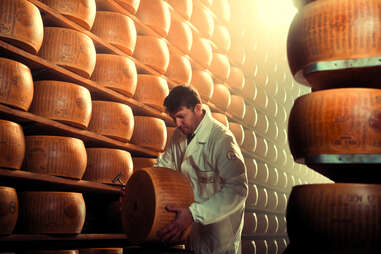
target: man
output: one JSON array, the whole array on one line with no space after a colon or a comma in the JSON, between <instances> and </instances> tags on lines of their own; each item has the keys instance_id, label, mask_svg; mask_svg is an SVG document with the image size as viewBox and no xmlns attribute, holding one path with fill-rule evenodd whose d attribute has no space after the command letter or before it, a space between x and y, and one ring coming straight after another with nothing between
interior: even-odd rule
<instances>
[{"instance_id":1,"label":"man","mask_svg":"<svg viewBox=\"0 0 381 254\"><path fill-rule=\"evenodd\" d=\"M203 107L198 93L192 89L184 86L179 86L172 89L164 102L167 111L173 119L177 126L169 145L164 152L158 159L156 166L171 168L179 171L186 175L190 181L193 189L195 202L188 208L168 206L166 210L177 213L174 221L162 229L159 234L163 242L172 243L178 241L186 228L192 225L192 230L186 242L187 248L198 254L212 253L217 254L234 254L241 253L241 235L243 224L244 205L248 192L246 170L240 149L232 133L224 126L214 119L208 109Z\"/></svg>"}]
</instances>

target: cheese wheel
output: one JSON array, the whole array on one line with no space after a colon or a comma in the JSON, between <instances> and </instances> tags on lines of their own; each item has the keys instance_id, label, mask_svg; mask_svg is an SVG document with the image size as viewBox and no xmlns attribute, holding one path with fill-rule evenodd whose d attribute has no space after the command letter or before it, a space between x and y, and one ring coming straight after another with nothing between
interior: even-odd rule
<instances>
[{"instance_id":1,"label":"cheese wheel","mask_svg":"<svg viewBox=\"0 0 381 254\"><path fill-rule=\"evenodd\" d=\"M279 198L278 201L278 211L282 212L282 213L286 211L288 199L285 193L283 193L277 197Z\"/></svg>"},{"instance_id":2,"label":"cheese wheel","mask_svg":"<svg viewBox=\"0 0 381 254\"><path fill-rule=\"evenodd\" d=\"M193 192L189 181L182 173L168 168L146 168L134 172L127 184L125 193L122 202L122 221L124 230L129 240L136 243L151 242L159 242L157 231L161 229L168 224L175 218L176 214L168 211L164 208L168 205L174 205L182 207L188 207L193 201ZM182 240L186 238L190 232L190 226L182 236Z\"/></svg>"},{"instance_id":3,"label":"cheese wheel","mask_svg":"<svg viewBox=\"0 0 381 254\"><path fill-rule=\"evenodd\" d=\"M96 14L96 0L79 0L81 1L75 0L42 0L42 2L48 6L72 21L78 24L87 30L90 30L94 22ZM44 20L44 25L49 25L49 23Z\"/></svg>"},{"instance_id":4,"label":"cheese wheel","mask_svg":"<svg viewBox=\"0 0 381 254\"><path fill-rule=\"evenodd\" d=\"M22 165L24 159L25 153L25 144L24 133L22 128L19 124L9 121L0 119L0 167L12 169L20 169Z\"/></svg>"},{"instance_id":5,"label":"cheese wheel","mask_svg":"<svg viewBox=\"0 0 381 254\"><path fill-rule=\"evenodd\" d=\"M136 157L132 157L134 171L147 167L153 167L157 161L157 159L155 158Z\"/></svg>"},{"instance_id":6,"label":"cheese wheel","mask_svg":"<svg viewBox=\"0 0 381 254\"><path fill-rule=\"evenodd\" d=\"M248 187L248 194L247 198L245 202L245 207L248 209L255 209L258 203L258 195L259 195L258 191L258 187L254 184L249 184Z\"/></svg>"},{"instance_id":7,"label":"cheese wheel","mask_svg":"<svg viewBox=\"0 0 381 254\"><path fill-rule=\"evenodd\" d=\"M231 38L231 45L230 49L227 53L227 55L232 65L234 65L238 67L243 67L245 63L247 55L246 54L245 48L241 46L242 41L237 39L232 35Z\"/></svg>"},{"instance_id":8,"label":"cheese wheel","mask_svg":"<svg viewBox=\"0 0 381 254\"><path fill-rule=\"evenodd\" d=\"M79 251L77 250L29 250L22 253L29 254L79 254Z\"/></svg>"},{"instance_id":9,"label":"cheese wheel","mask_svg":"<svg viewBox=\"0 0 381 254\"><path fill-rule=\"evenodd\" d=\"M250 129L254 129L255 125L256 126L258 118L257 112L254 106L246 104L246 109L245 114L243 120L244 123L246 127L247 127Z\"/></svg>"},{"instance_id":10,"label":"cheese wheel","mask_svg":"<svg viewBox=\"0 0 381 254\"><path fill-rule=\"evenodd\" d=\"M211 41L205 38L200 37L195 35L193 35L193 40L191 49L190 53L190 57L195 61L203 67L199 67L199 66L195 64L192 64L192 69L197 70L208 68L211 64L213 56L212 46L211 45Z\"/></svg>"},{"instance_id":11,"label":"cheese wheel","mask_svg":"<svg viewBox=\"0 0 381 254\"><path fill-rule=\"evenodd\" d=\"M230 73L228 78L227 81L228 86L234 91L238 93L242 92L245 85L245 79L243 71L240 68L232 66L230 69Z\"/></svg>"},{"instance_id":12,"label":"cheese wheel","mask_svg":"<svg viewBox=\"0 0 381 254\"><path fill-rule=\"evenodd\" d=\"M265 135L268 131L269 127L269 121L267 116L263 111L257 110L257 114L258 118L257 123L254 127L254 130L257 132ZM286 133L286 138L287 136L287 131ZM286 143L284 144L287 144L287 140ZM283 138L282 140L284 141Z\"/></svg>"},{"instance_id":13,"label":"cheese wheel","mask_svg":"<svg viewBox=\"0 0 381 254\"><path fill-rule=\"evenodd\" d=\"M269 222L268 215L264 213L257 213L257 220L258 220L257 224L257 228L256 233L259 234L266 234L268 231L269 226Z\"/></svg>"},{"instance_id":14,"label":"cheese wheel","mask_svg":"<svg viewBox=\"0 0 381 254\"><path fill-rule=\"evenodd\" d=\"M31 113L38 115L70 125L79 128L84 129L88 127L92 111L91 96L88 89L77 84L65 82L47 80L49 81L37 81L34 85L34 97L30 109Z\"/></svg>"},{"instance_id":15,"label":"cheese wheel","mask_svg":"<svg viewBox=\"0 0 381 254\"><path fill-rule=\"evenodd\" d=\"M211 76L208 71L203 70L199 71L200 70L195 70L192 72L191 87L198 91L200 95L205 101L209 101L211 98L213 94L214 90L214 82Z\"/></svg>"},{"instance_id":16,"label":"cheese wheel","mask_svg":"<svg viewBox=\"0 0 381 254\"><path fill-rule=\"evenodd\" d=\"M32 172L76 179L81 179L85 171L87 163L87 156L85 147L83 141L76 138L56 136L25 136L26 146L26 151L24 165L24 169Z\"/></svg>"},{"instance_id":17,"label":"cheese wheel","mask_svg":"<svg viewBox=\"0 0 381 254\"><path fill-rule=\"evenodd\" d=\"M50 63L58 65L86 78L90 78L91 75L95 67L96 59L96 51L92 40L85 34L72 29L56 27L44 27L44 36L42 45L38 55L43 58L49 61Z\"/></svg>"},{"instance_id":18,"label":"cheese wheel","mask_svg":"<svg viewBox=\"0 0 381 254\"><path fill-rule=\"evenodd\" d=\"M258 187L258 201L256 207L256 208L261 209L266 209L268 202L268 192L266 188L264 187Z\"/></svg>"},{"instance_id":19,"label":"cheese wheel","mask_svg":"<svg viewBox=\"0 0 381 254\"><path fill-rule=\"evenodd\" d=\"M134 97L138 101L145 104L157 109L158 110L163 112L165 111L164 100L168 95L169 93L168 85L166 80L160 76L147 74L138 74L138 78L136 91Z\"/></svg>"},{"instance_id":20,"label":"cheese wheel","mask_svg":"<svg viewBox=\"0 0 381 254\"><path fill-rule=\"evenodd\" d=\"M142 0L140 4L139 8L135 16L143 23L149 27L163 37L166 37L169 31L170 26L171 22L171 14L169 8L168 2L161 0ZM140 27L138 25L138 31L140 34L145 33L143 29L139 30Z\"/></svg>"},{"instance_id":21,"label":"cheese wheel","mask_svg":"<svg viewBox=\"0 0 381 254\"><path fill-rule=\"evenodd\" d=\"M80 249L79 250L79 254L123 254L123 248L82 248Z\"/></svg>"},{"instance_id":22,"label":"cheese wheel","mask_svg":"<svg viewBox=\"0 0 381 254\"><path fill-rule=\"evenodd\" d=\"M255 159L247 157L245 157L244 160L246 167L248 182L250 183L254 183L256 178L257 178L258 171L258 167L257 162Z\"/></svg>"},{"instance_id":23,"label":"cheese wheel","mask_svg":"<svg viewBox=\"0 0 381 254\"><path fill-rule=\"evenodd\" d=\"M258 171L258 172L256 176L256 182L263 184L267 184L269 177L269 168L266 162L261 161L257 161Z\"/></svg>"},{"instance_id":24,"label":"cheese wheel","mask_svg":"<svg viewBox=\"0 0 381 254\"><path fill-rule=\"evenodd\" d=\"M279 227L278 228L278 232L282 234L287 233L287 223L286 216L278 216Z\"/></svg>"},{"instance_id":25,"label":"cheese wheel","mask_svg":"<svg viewBox=\"0 0 381 254\"><path fill-rule=\"evenodd\" d=\"M278 187L279 187L284 190L286 190L286 189L288 185L288 181L287 174L284 172L279 172L279 174Z\"/></svg>"},{"instance_id":26,"label":"cheese wheel","mask_svg":"<svg viewBox=\"0 0 381 254\"><path fill-rule=\"evenodd\" d=\"M193 8L193 0L167 0L168 3L178 12L187 20L189 20L192 14Z\"/></svg>"},{"instance_id":27,"label":"cheese wheel","mask_svg":"<svg viewBox=\"0 0 381 254\"><path fill-rule=\"evenodd\" d=\"M244 100L241 96L235 95L231 95L231 102L228 108L227 109L227 113L230 114L240 120L243 120L246 112L246 105Z\"/></svg>"},{"instance_id":28,"label":"cheese wheel","mask_svg":"<svg viewBox=\"0 0 381 254\"><path fill-rule=\"evenodd\" d=\"M95 68L90 79L105 87L109 88L126 96L131 97L135 94L137 83L137 72L135 64L130 58L124 56L109 54L96 54L96 63Z\"/></svg>"},{"instance_id":29,"label":"cheese wheel","mask_svg":"<svg viewBox=\"0 0 381 254\"><path fill-rule=\"evenodd\" d=\"M32 102L33 94L33 81L31 71L27 66L21 63L5 58L0 58L0 103L4 104L26 111L28 110Z\"/></svg>"},{"instance_id":30,"label":"cheese wheel","mask_svg":"<svg viewBox=\"0 0 381 254\"><path fill-rule=\"evenodd\" d=\"M246 254L247 253L256 253L256 249L255 242L252 240L242 240L241 243L242 253Z\"/></svg>"},{"instance_id":31,"label":"cheese wheel","mask_svg":"<svg viewBox=\"0 0 381 254\"><path fill-rule=\"evenodd\" d=\"M86 212L85 202L81 193L68 192L30 191L27 191L19 193L20 203L20 222L24 233L33 234L79 234L83 228Z\"/></svg>"},{"instance_id":32,"label":"cheese wheel","mask_svg":"<svg viewBox=\"0 0 381 254\"><path fill-rule=\"evenodd\" d=\"M211 8L216 15L220 19L226 24L230 22L231 12L229 0L213 0Z\"/></svg>"},{"instance_id":33,"label":"cheese wheel","mask_svg":"<svg viewBox=\"0 0 381 254\"><path fill-rule=\"evenodd\" d=\"M131 14L135 15L138 9L140 4L140 0L115 0L115 2L116 2L120 5L125 9L129 11ZM95 0L97 1L97 6L99 0ZM101 0L104 1L108 1L106 0Z\"/></svg>"},{"instance_id":34,"label":"cheese wheel","mask_svg":"<svg viewBox=\"0 0 381 254\"><path fill-rule=\"evenodd\" d=\"M268 144L268 152L266 157L268 161L275 163L277 161L278 157L278 149L276 145L277 144L273 144L275 143L269 141Z\"/></svg>"},{"instance_id":35,"label":"cheese wheel","mask_svg":"<svg viewBox=\"0 0 381 254\"><path fill-rule=\"evenodd\" d=\"M242 235L249 236L250 236L256 233L257 227L258 222L256 213L249 212L245 212L244 215L244 224L242 232Z\"/></svg>"},{"instance_id":36,"label":"cheese wheel","mask_svg":"<svg viewBox=\"0 0 381 254\"><path fill-rule=\"evenodd\" d=\"M218 122L222 123L225 127L229 128L229 122L225 114L221 113L212 112L212 114L213 118L217 120Z\"/></svg>"},{"instance_id":37,"label":"cheese wheel","mask_svg":"<svg viewBox=\"0 0 381 254\"><path fill-rule=\"evenodd\" d=\"M278 203L279 201L277 192L273 190L269 190L268 195L268 201L267 206L266 208L271 211L276 211L277 207L278 207ZM276 231L270 233L276 233L277 229ZM276 229L278 227L277 225Z\"/></svg>"},{"instance_id":38,"label":"cheese wheel","mask_svg":"<svg viewBox=\"0 0 381 254\"><path fill-rule=\"evenodd\" d=\"M192 30L189 25L189 24L184 21L179 20L176 18L172 18L170 27L167 38L169 42L179 49L183 51L184 53L189 54L192 47L193 39L193 35ZM190 2L188 1L182 1L174 0L172 1L181 2Z\"/></svg>"},{"instance_id":39,"label":"cheese wheel","mask_svg":"<svg viewBox=\"0 0 381 254\"><path fill-rule=\"evenodd\" d=\"M0 24L2 25L2 29L0 29L0 39L7 42L32 54L37 54L42 44L44 34L43 23L39 9L29 1L25 0L2 0L0 3L0 10L2 10L2 15L0 15Z\"/></svg>"},{"instance_id":40,"label":"cheese wheel","mask_svg":"<svg viewBox=\"0 0 381 254\"><path fill-rule=\"evenodd\" d=\"M166 75L169 79L175 82L179 85L182 85L189 86L191 81L192 75L192 69L191 64L187 56L183 55L181 55L171 50L169 63Z\"/></svg>"},{"instance_id":41,"label":"cheese wheel","mask_svg":"<svg viewBox=\"0 0 381 254\"><path fill-rule=\"evenodd\" d=\"M2 186L0 186L0 235L4 235L11 234L15 228L18 217L19 211L19 204L17 194L15 189L10 187Z\"/></svg>"},{"instance_id":42,"label":"cheese wheel","mask_svg":"<svg viewBox=\"0 0 381 254\"><path fill-rule=\"evenodd\" d=\"M133 164L130 152L118 149L106 148L86 148L87 155L88 161L86 170L83 179L85 180L108 184L117 185L125 185L128 180L133 172Z\"/></svg>"},{"instance_id":43,"label":"cheese wheel","mask_svg":"<svg viewBox=\"0 0 381 254\"><path fill-rule=\"evenodd\" d=\"M214 88L212 96L210 100L213 103L220 109L223 111L226 111L230 105L231 103L231 95L229 89L223 84L218 83L214 85Z\"/></svg>"},{"instance_id":44,"label":"cheese wheel","mask_svg":"<svg viewBox=\"0 0 381 254\"><path fill-rule=\"evenodd\" d=\"M241 124L233 122L229 122L229 128L233 134L236 140L238 145L241 147L244 141L245 135L244 130Z\"/></svg>"},{"instance_id":45,"label":"cheese wheel","mask_svg":"<svg viewBox=\"0 0 381 254\"><path fill-rule=\"evenodd\" d=\"M255 240L254 241L256 248L256 253L269 253L268 250L269 250L267 240L257 240L259 239Z\"/></svg>"},{"instance_id":46,"label":"cheese wheel","mask_svg":"<svg viewBox=\"0 0 381 254\"><path fill-rule=\"evenodd\" d=\"M204 6L199 5L194 7L192 13L190 20L190 21L197 29L200 35L205 38L209 39L212 37L214 29L215 23L212 14L209 9L204 7Z\"/></svg>"},{"instance_id":47,"label":"cheese wheel","mask_svg":"<svg viewBox=\"0 0 381 254\"><path fill-rule=\"evenodd\" d=\"M248 152L252 153L256 151L257 143L257 137L254 132L255 131L248 130L244 130L244 140L241 147L247 151Z\"/></svg>"},{"instance_id":48,"label":"cheese wheel","mask_svg":"<svg viewBox=\"0 0 381 254\"><path fill-rule=\"evenodd\" d=\"M127 105L120 103L108 101L92 101L92 116L88 128L88 130L111 138L116 139L122 142L128 142L131 138L132 134L134 130L134 119L133 114L131 108Z\"/></svg>"},{"instance_id":49,"label":"cheese wheel","mask_svg":"<svg viewBox=\"0 0 381 254\"><path fill-rule=\"evenodd\" d=\"M137 34L134 22L131 18L123 14L115 12L107 11L97 11L95 20L91 32L99 37L103 40L118 48L128 55L132 55L135 49L137 41ZM99 49L97 45L98 51Z\"/></svg>"},{"instance_id":50,"label":"cheese wheel","mask_svg":"<svg viewBox=\"0 0 381 254\"><path fill-rule=\"evenodd\" d=\"M267 137L272 140L277 140L279 135L279 130L277 122L273 119L270 119L269 122L269 127L267 133Z\"/></svg>"},{"instance_id":51,"label":"cheese wheel","mask_svg":"<svg viewBox=\"0 0 381 254\"><path fill-rule=\"evenodd\" d=\"M213 35L211 39L215 44L217 46L216 50L219 52L223 53L227 53L229 50L231 46L231 39L229 31L226 26L222 25L215 25Z\"/></svg>"},{"instance_id":52,"label":"cheese wheel","mask_svg":"<svg viewBox=\"0 0 381 254\"><path fill-rule=\"evenodd\" d=\"M211 64L210 63L209 69L213 74L214 75L224 81L227 80L230 74L230 65L229 60L225 54L217 53L213 53Z\"/></svg>"},{"instance_id":53,"label":"cheese wheel","mask_svg":"<svg viewBox=\"0 0 381 254\"><path fill-rule=\"evenodd\" d=\"M169 146L173 135L176 129L176 127L167 127L169 126L166 127L167 131L167 136L166 147L168 147Z\"/></svg>"},{"instance_id":54,"label":"cheese wheel","mask_svg":"<svg viewBox=\"0 0 381 254\"><path fill-rule=\"evenodd\" d=\"M278 243L276 239L269 239L267 240L268 244L268 253L279 253L279 248ZM270 232L270 229L269 230Z\"/></svg>"},{"instance_id":55,"label":"cheese wheel","mask_svg":"<svg viewBox=\"0 0 381 254\"><path fill-rule=\"evenodd\" d=\"M166 144L167 138L166 128L165 124L163 120L158 118L146 116L134 116L135 126L131 140L132 143L137 145L143 147L154 150L154 151L163 152Z\"/></svg>"}]
</instances>

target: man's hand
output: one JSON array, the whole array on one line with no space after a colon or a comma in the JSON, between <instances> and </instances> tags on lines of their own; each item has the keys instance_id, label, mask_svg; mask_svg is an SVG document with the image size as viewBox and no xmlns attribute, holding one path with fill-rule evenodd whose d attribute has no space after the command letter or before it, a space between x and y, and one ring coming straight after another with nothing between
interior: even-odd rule
<instances>
[{"instance_id":1,"label":"man's hand","mask_svg":"<svg viewBox=\"0 0 381 254\"><path fill-rule=\"evenodd\" d=\"M162 242L169 243L179 243L182 239L183 234L186 229L193 223L193 218L190 212L189 208L184 208L176 206L167 206L166 209L170 212L175 212L176 214L174 221L173 221L158 232L158 234Z\"/></svg>"}]
</instances>

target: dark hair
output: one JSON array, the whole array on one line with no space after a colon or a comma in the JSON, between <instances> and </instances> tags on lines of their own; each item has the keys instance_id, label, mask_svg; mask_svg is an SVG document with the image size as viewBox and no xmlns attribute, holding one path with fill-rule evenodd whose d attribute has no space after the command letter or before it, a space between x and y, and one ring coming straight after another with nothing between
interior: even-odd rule
<instances>
[{"instance_id":1,"label":"dark hair","mask_svg":"<svg viewBox=\"0 0 381 254\"><path fill-rule=\"evenodd\" d=\"M201 99L197 91L189 87L182 85L174 87L170 92L169 95L165 98L164 103L165 108L166 106L166 111L171 114L175 113L182 107L186 107L190 109L193 109L197 104L201 104Z\"/></svg>"}]
</instances>

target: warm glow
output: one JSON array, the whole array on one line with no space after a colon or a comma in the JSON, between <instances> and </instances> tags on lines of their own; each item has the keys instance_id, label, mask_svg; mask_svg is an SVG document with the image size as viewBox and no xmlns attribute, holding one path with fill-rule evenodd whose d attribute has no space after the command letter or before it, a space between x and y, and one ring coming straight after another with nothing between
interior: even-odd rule
<instances>
[{"instance_id":1,"label":"warm glow","mask_svg":"<svg viewBox=\"0 0 381 254\"><path fill-rule=\"evenodd\" d=\"M288 28L293 18L297 12L297 8L293 5L292 0L261 0L256 2L256 8L258 16L261 20L264 23L271 28L275 29L278 27L281 29Z\"/></svg>"}]
</instances>

